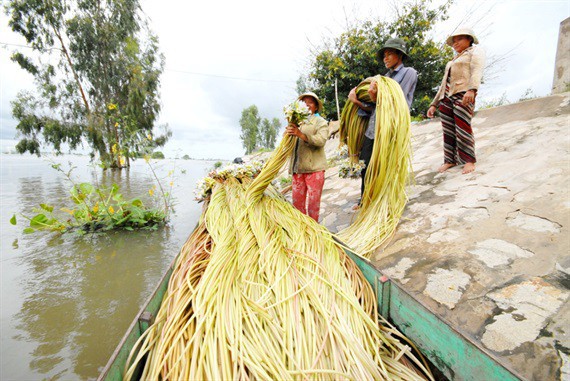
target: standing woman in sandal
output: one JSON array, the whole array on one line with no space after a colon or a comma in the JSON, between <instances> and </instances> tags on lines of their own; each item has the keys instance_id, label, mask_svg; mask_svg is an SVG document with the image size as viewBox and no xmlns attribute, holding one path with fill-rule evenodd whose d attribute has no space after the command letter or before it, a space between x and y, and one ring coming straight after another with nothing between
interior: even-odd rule
<instances>
[{"instance_id":1,"label":"standing woman in sandal","mask_svg":"<svg viewBox=\"0 0 570 381\"><path fill-rule=\"evenodd\" d=\"M439 172L443 172L459 164L464 164L462 174L474 172L476 163L475 150L475 144L471 122L473 115L476 95L481 82L485 59L484 51L473 44L478 44L478 40L471 28L460 28L447 39L447 44L455 50L456 54L452 61L447 63L441 85L433 101L427 111L427 116L432 119L437 108L439 108L443 129L444 153L444 164L439 168Z\"/></svg>"},{"instance_id":2,"label":"standing woman in sandal","mask_svg":"<svg viewBox=\"0 0 570 381\"><path fill-rule=\"evenodd\" d=\"M297 100L305 102L311 114L306 121L299 126L291 123L286 127L286 134L294 136L298 138L290 160L289 172L292 176L292 201L295 208L318 222L322 192L325 180L324 176L327 163L324 146L329 136L328 122L320 114L323 108L322 102L314 92L307 92L299 96Z\"/></svg>"}]
</instances>

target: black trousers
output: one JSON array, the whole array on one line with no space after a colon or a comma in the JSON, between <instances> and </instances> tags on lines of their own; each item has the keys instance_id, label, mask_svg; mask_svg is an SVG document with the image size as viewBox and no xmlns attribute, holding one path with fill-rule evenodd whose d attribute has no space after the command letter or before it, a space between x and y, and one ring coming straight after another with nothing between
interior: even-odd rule
<instances>
[{"instance_id":1,"label":"black trousers","mask_svg":"<svg viewBox=\"0 0 570 381\"><path fill-rule=\"evenodd\" d=\"M365 135L362 148L360 154L359 159L364 161L365 167L361 172L361 201L364 192L365 184L365 178L367 169L370 162L371 157L373 149L374 141L373 139L369 139Z\"/></svg>"}]
</instances>

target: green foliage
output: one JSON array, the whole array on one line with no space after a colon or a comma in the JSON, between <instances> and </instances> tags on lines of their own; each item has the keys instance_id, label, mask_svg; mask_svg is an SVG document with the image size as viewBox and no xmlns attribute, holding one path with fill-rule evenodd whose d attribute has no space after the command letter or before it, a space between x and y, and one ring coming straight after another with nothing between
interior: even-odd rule
<instances>
[{"instance_id":1,"label":"green foliage","mask_svg":"<svg viewBox=\"0 0 570 381\"><path fill-rule=\"evenodd\" d=\"M186 154L182 156L182 159L185 160L190 160L190 156Z\"/></svg>"},{"instance_id":2,"label":"green foliage","mask_svg":"<svg viewBox=\"0 0 570 381\"><path fill-rule=\"evenodd\" d=\"M109 188L101 188L88 183L75 183L71 176L74 166L67 172L62 171L60 164L51 164L53 168L64 174L67 179L73 184L69 192L70 198L73 204L72 208L62 208L61 210L69 215L60 216L54 212L54 207L40 202L39 207L32 210L36 214L32 217L22 216L29 221L29 225L24 229L24 233L30 233L40 230L48 230L60 232L64 232L73 230L82 233L113 230L126 230L131 231L137 229L155 230L167 221L171 208L171 200L167 194L162 194L165 204L164 208L152 207L147 207L139 197L126 201L115 183ZM9 220L12 225L18 224L15 215ZM154 196L155 185L149 191L150 196Z\"/></svg>"},{"instance_id":3,"label":"green foliage","mask_svg":"<svg viewBox=\"0 0 570 381\"><path fill-rule=\"evenodd\" d=\"M72 121L59 120L47 115L39 115L37 110L41 108L40 102L29 92L20 92L15 100L11 102L13 115L19 122L17 128L23 137L16 146L17 152L22 153L28 152L40 156L40 134L44 143L51 144L57 152L61 152L61 145L66 144L72 149L77 148L81 142L81 127Z\"/></svg>"},{"instance_id":4,"label":"green foliage","mask_svg":"<svg viewBox=\"0 0 570 381\"><path fill-rule=\"evenodd\" d=\"M219 168L224 164L221 161L217 161L218 162L215 162L213 167L215 168L213 169L217 169Z\"/></svg>"},{"instance_id":5,"label":"green foliage","mask_svg":"<svg viewBox=\"0 0 570 381\"><path fill-rule=\"evenodd\" d=\"M137 157L142 148L151 142L154 147L163 146L172 134L166 125L156 128L155 124L161 108L159 92L160 78L164 65L164 58L158 49L158 40L148 29L148 22L143 17L138 0L105 0L94 2L79 0L61 1L9 0L5 7L11 29L23 36L33 51L29 56L16 51L11 59L34 76L38 89L34 94L20 93L12 103L14 117L18 120L17 129L21 137L17 151L40 154L42 145L52 146L59 154L64 144L74 151L83 140L89 144L93 156L98 155L104 167L118 167L129 166L131 158Z\"/></svg>"},{"instance_id":6,"label":"green foliage","mask_svg":"<svg viewBox=\"0 0 570 381\"><path fill-rule=\"evenodd\" d=\"M416 122L421 122L425 120L426 120L427 117L423 115L417 115L419 116L415 116L411 117L411 121L412 123Z\"/></svg>"},{"instance_id":7,"label":"green foliage","mask_svg":"<svg viewBox=\"0 0 570 381\"><path fill-rule=\"evenodd\" d=\"M272 150L274 149L277 137L277 133L280 127L280 122L278 118L273 118L271 122L265 117L262 121L260 132L260 136L261 140L260 145L265 148Z\"/></svg>"},{"instance_id":8,"label":"green foliage","mask_svg":"<svg viewBox=\"0 0 570 381\"><path fill-rule=\"evenodd\" d=\"M412 121L419 121L423 120L427 117L426 114L428 108L429 108L432 101L432 97L428 96L428 94L424 94L423 96L418 96L414 98L413 106L418 112L412 116Z\"/></svg>"},{"instance_id":9,"label":"green foliage","mask_svg":"<svg viewBox=\"0 0 570 381\"><path fill-rule=\"evenodd\" d=\"M242 132L240 136L243 145L246 150L245 154L248 155L260 149L274 150L277 136L280 126L280 122L278 118L274 118L270 121L266 118L261 119L257 106L253 105L241 111L243 112L239 122L241 127Z\"/></svg>"},{"instance_id":10,"label":"green foliage","mask_svg":"<svg viewBox=\"0 0 570 381\"><path fill-rule=\"evenodd\" d=\"M292 182L292 178L291 176L287 176L285 177L281 177L279 178L279 182L282 188L291 184Z\"/></svg>"},{"instance_id":11,"label":"green foliage","mask_svg":"<svg viewBox=\"0 0 570 381\"><path fill-rule=\"evenodd\" d=\"M247 155L253 152L256 148L258 143L259 135L259 127L261 119L258 110L257 106L253 105L243 110L242 109L242 114L239 122L241 127L242 132L240 136L243 146L245 149L245 154Z\"/></svg>"},{"instance_id":12,"label":"green foliage","mask_svg":"<svg viewBox=\"0 0 570 381\"><path fill-rule=\"evenodd\" d=\"M160 151L156 151L152 153L151 158L154 159L165 159L165 155Z\"/></svg>"},{"instance_id":13,"label":"green foliage","mask_svg":"<svg viewBox=\"0 0 570 381\"><path fill-rule=\"evenodd\" d=\"M297 94L302 94L307 92L307 80L305 77L301 76L297 79L296 84L296 88Z\"/></svg>"},{"instance_id":14,"label":"green foliage","mask_svg":"<svg viewBox=\"0 0 570 381\"><path fill-rule=\"evenodd\" d=\"M329 110L330 116L337 119L334 89L335 78L337 79L340 109L344 107L349 91L366 78L387 71L378 52L386 41L392 37L400 37L406 41L409 57L404 63L416 69L418 73L418 81L415 92L415 98L411 110L411 115L418 115L425 112L423 98L432 98L435 94L435 89L440 83L446 63L452 58L452 50L447 46L434 41L429 37L429 33L439 21L446 19L450 2L446 2L442 5L431 10L432 0L427 1L415 1L404 3L398 11L396 19L385 22L366 21L335 38L329 46L318 49L312 62L308 78L304 83L309 82L314 90L324 102L324 110Z\"/></svg>"}]
</instances>

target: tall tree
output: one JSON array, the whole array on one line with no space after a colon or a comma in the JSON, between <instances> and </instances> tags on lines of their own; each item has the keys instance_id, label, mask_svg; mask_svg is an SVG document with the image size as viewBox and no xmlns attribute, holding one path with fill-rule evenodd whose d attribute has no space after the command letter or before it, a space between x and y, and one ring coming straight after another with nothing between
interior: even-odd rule
<instances>
[{"instance_id":1,"label":"tall tree","mask_svg":"<svg viewBox=\"0 0 570 381\"><path fill-rule=\"evenodd\" d=\"M41 153L41 146L45 144L60 152L64 142L73 151L86 141L91 149L92 156L98 156L103 163L112 167L129 166L129 160L146 148L164 145L171 135L168 127L156 128L155 123L161 110L159 88L165 60L158 50L158 40L148 28L148 22L142 18L139 0L9 0L6 5L11 30L22 35L33 50L30 56L16 51L11 58L34 76L38 91L36 96L22 92L12 103L14 116L18 121L17 129L21 139L16 148L20 152Z\"/></svg>"},{"instance_id":2,"label":"tall tree","mask_svg":"<svg viewBox=\"0 0 570 381\"><path fill-rule=\"evenodd\" d=\"M280 122L278 118L274 118L270 122L268 118L263 118L260 131L261 145L262 147L274 150L278 131L280 126Z\"/></svg>"},{"instance_id":3,"label":"tall tree","mask_svg":"<svg viewBox=\"0 0 570 381\"><path fill-rule=\"evenodd\" d=\"M259 133L261 118L260 118L257 106L253 105L243 110L242 109L242 114L239 122L241 127L242 132L240 136L243 146L246 150L245 154L247 155L253 152L257 148L259 141Z\"/></svg>"},{"instance_id":4,"label":"tall tree","mask_svg":"<svg viewBox=\"0 0 570 381\"><path fill-rule=\"evenodd\" d=\"M433 89L439 85L446 62L452 58L452 49L432 40L429 33L439 21L446 19L451 0L446 2L440 6L432 8L432 0L406 2L396 10L395 20L387 22L378 22L366 21L346 31L325 46L317 48L314 52L314 59L310 64L310 71L304 85L297 83L298 88L309 85L323 98L325 112L330 116L338 118L335 102L335 78L338 82L338 88L340 108L344 107L349 91L365 78L378 74L384 74L386 70L382 60L378 53L383 44L391 37L400 37L406 41L409 58L404 64L413 67L418 71L418 81L411 110L413 116L424 113L434 93Z\"/></svg>"}]
</instances>

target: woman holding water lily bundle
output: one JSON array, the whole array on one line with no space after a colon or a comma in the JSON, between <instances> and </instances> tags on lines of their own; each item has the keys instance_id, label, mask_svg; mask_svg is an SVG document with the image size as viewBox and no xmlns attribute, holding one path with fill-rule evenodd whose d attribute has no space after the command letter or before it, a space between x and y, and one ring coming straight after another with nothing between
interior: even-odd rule
<instances>
[{"instance_id":1,"label":"woman holding water lily bundle","mask_svg":"<svg viewBox=\"0 0 570 381\"><path fill-rule=\"evenodd\" d=\"M321 196L324 183L324 175L327 164L324 147L329 135L328 122L318 113L322 112L322 103L316 94L311 91L300 95L293 104L285 108L285 113L289 122L285 133L297 137L297 141L290 160L289 172L292 176L292 201L294 206L303 213L308 215L318 222Z\"/></svg>"}]
</instances>

